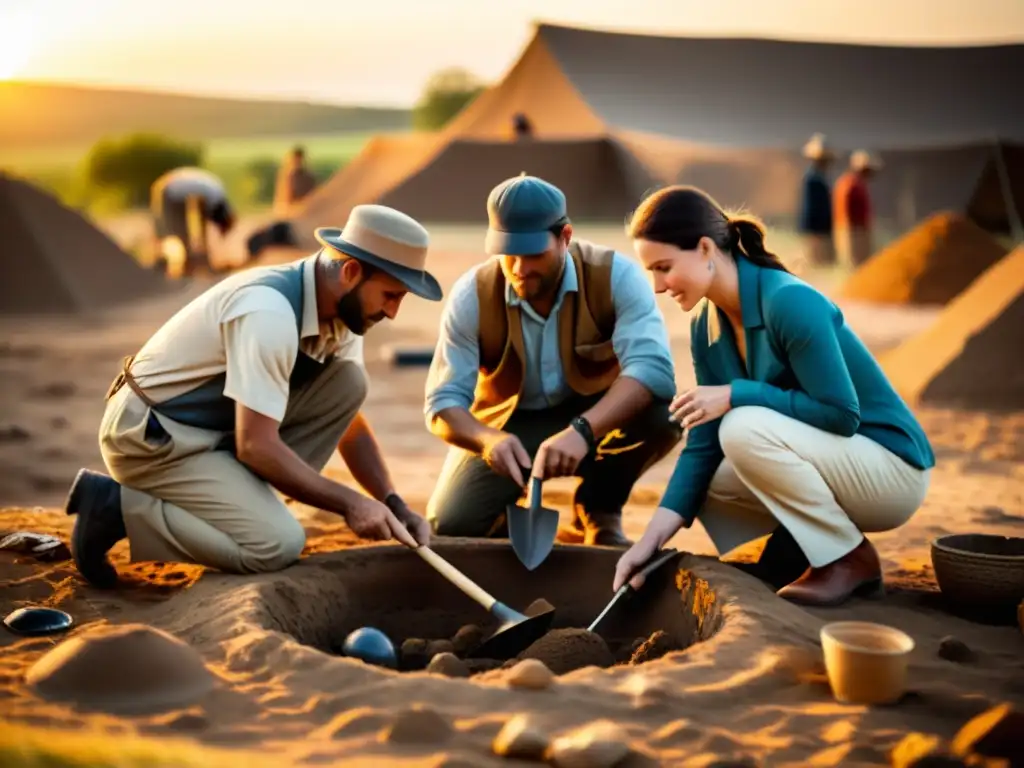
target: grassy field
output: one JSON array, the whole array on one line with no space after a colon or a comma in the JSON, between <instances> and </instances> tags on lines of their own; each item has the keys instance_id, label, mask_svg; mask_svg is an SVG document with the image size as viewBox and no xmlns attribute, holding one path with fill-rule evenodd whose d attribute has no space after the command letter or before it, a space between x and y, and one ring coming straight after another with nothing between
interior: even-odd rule
<instances>
[{"instance_id":1,"label":"grassy field","mask_svg":"<svg viewBox=\"0 0 1024 768\"><path fill-rule=\"evenodd\" d=\"M359 131L336 133L287 136L224 138L213 139L203 142L207 164L224 166L243 165L255 159L268 158L279 160L295 143L304 145L312 162L328 161L343 163L355 156L373 133ZM49 147L14 149L0 148L0 167L24 175L61 173L77 168L90 149L90 144L69 144Z\"/></svg>"},{"instance_id":2,"label":"grassy field","mask_svg":"<svg viewBox=\"0 0 1024 768\"><path fill-rule=\"evenodd\" d=\"M321 180L330 176L357 155L373 133L360 131L323 134L309 134L228 138L217 138L202 142L205 151L204 166L221 177L238 208L245 212L257 210L267 203L258 201L252 165L277 164L294 145L301 144L306 148L307 157L314 174ZM84 206L81 167L90 145L70 144L46 148L0 149L0 168L25 177L56 194L65 203L76 206ZM98 209L96 213L110 213Z\"/></svg>"}]
</instances>

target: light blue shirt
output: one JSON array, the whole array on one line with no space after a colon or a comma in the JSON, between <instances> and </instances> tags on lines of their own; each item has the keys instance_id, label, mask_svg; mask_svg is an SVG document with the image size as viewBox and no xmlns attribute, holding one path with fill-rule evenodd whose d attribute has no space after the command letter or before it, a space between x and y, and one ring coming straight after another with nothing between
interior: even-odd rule
<instances>
[{"instance_id":1,"label":"light blue shirt","mask_svg":"<svg viewBox=\"0 0 1024 768\"><path fill-rule=\"evenodd\" d=\"M638 262L615 252L611 269L612 294L616 320L611 343L621 367L620 375L636 379L657 398L668 400L674 395L675 381L667 330L649 281ZM460 277L451 288L442 318L439 336L426 385L425 412L428 424L438 412L451 407L470 408L473 402L480 362L479 339L479 305L475 279L480 265ZM566 293L579 290L574 260L566 255L563 275L552 311L546 320L508 287L506 293L506 303L520 306L525 356L523 390L517 408L538 411L555 406L573 395L565 379L559 347L558 318Z\"/></svg>"}]
</instances>

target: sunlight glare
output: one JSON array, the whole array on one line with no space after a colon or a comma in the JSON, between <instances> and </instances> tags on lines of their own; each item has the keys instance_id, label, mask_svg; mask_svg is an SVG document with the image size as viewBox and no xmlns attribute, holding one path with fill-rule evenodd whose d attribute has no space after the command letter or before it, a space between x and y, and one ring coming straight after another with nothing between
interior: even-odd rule
<instances>
[{"instance_id":1,"label":"sunlight glare","mask_svg":"<svg viewBox=\"0 0 1024 768\"><path fill-rule=\"evenodd\" d=\"M11 79L20 74L28 63L33 53L35 40L33 19L26 13L12 12L0 12L0 81Z\"/></svg>"}]
</instances>

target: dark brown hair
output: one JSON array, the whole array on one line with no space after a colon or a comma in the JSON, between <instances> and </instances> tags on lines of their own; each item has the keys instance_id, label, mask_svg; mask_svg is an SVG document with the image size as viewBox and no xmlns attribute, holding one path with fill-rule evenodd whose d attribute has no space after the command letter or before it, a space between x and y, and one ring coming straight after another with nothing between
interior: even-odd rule
<instances>
[{"instance_id":1,"label":"dark brown hair","mask_svg":"<svg viewBox=\"0 0 1024 768\"><path fill-rule=\"evenodd\" d=\"M675 246L683 250L695 250L701 238L708 237L722 252L747 259L761 267L789 272L777 255L767 250L765 246L766 231L763 223L752 215L728 213L708 194L695 187L677 185L664 188L647 196L634 213L627 227L628 235L633 239L642 239Z\"/></svg>"}]
</instances>

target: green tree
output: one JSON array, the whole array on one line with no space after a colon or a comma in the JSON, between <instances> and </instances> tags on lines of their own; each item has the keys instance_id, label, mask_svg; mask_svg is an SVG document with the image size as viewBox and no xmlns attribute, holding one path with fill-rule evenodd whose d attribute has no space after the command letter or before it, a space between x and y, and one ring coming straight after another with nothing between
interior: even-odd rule
<instances>
[{"instance_id":1,"label":"green tree","mask_svg":"<svg viewBox=\"0 0 1024 768\"><path fill-rule=\"evenodd\" d=\"M435 73L428 81L420 100L413 109L413 123L416 128L426 130L436 130L441 128L484 90L485 86L470 72L462 68L452 67Z\"/></svg>"},{"instance_id":2,"label":"green tree","mask_svg":"<svg viewBox=\"0 0 1024 768\"><path fill-rule=\"evenodd\" d=\"M151 184L164 173L177 167L202 165L204 152L201 144L182 142L156 134L140 133L118 138L104 138L93 146L85 159L84 180L90 197L110 201L113 197L125 208L148 205Z\"/></svg>"}]
</instances>

